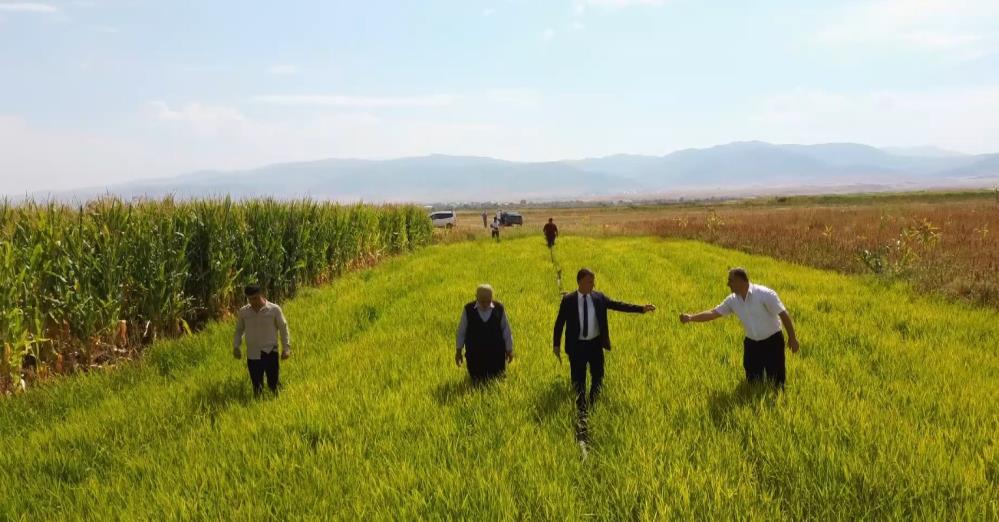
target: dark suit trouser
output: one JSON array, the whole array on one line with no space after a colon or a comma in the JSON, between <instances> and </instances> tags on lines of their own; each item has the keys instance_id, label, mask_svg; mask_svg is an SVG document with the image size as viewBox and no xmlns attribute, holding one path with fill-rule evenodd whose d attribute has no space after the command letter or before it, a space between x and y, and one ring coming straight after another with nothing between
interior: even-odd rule
<instances>
[{"instance_id":1,"label":"dark suit trouser","mask_svg":"<svg viewBox=\"0 0 999 522\"><path fill-rule=\"evenodd\" d=\"M475 349L468 349L465 356L467 369L470 376L473 382L481 382L499 376L505 372L506 358L505 347L501 345L500 346Z\"/></svg>"},{"instance_id":2,"label":"dark suit trouser","mask_svg":"<svg viewBox=\"0 0 999 522\"><path fill-rule=\"evenodd\" d=\"M279 355L276 348L270 352L261 352L260 359L255 360L251 359L247 359L247 364L253 390L254 394L258 395L262 392L264 376L266 375L268 387L272 392L276 392L279 384Z\"/></svg>"},{"instance_id":3,"label":"dark suit trouser","mask_svg":"<svg viewBox=\"0 0 999 522\"><path fill-rule=\"evenodd\" d=\"M588 365L592 381L590 392L590 404L594 402L600 392L604 375L604 355L603 350L598 340L594 339L589 341L578 341L573 352L568 354L570 365L571 378L576 395L576 404L581 410L586 408L586 373Z\"/></svg>"},{"instance_id":4,"label":"dark suit trouser","mask_svg":"<svg viewBox=\"0 0 999 522\"><path fill-rule=\"evenodd\" d=\"M766 374L766 378L782 388L785 382L785 343L783 333L779 331L770 337L761 341L755 341L748 338L744 338L744 366L747 380L751 382L759 381L764 379L764 371Z\"/></svg>"}]
</instances>

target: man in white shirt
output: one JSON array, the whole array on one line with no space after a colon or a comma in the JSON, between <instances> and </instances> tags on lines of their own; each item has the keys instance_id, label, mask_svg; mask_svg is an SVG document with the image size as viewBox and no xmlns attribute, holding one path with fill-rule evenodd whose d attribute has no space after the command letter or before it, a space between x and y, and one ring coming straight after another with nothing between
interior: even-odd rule
<instances>
[{"instance_id":1,"label":"man in white shirt","mask_svg":"<svg viewBox=\"0 0 999 522\"><path fill-rule=\"evenodd\" d=\"M233 344L233 354L236 359L241 359L241 346L245 337L247 352L247 365L254 394L258 397L262 391L264 375L266 375L268 387L274 393L278 392L279 378L278 339L279 335L282 347L281 359L288 359L291 354L290 336L287 322L280 307L276 304L267 301L258 285L249 285L244 290L248 303L237 312L237 320Z\"/></svg>"},{"instance_id":2,"label":"man in white shirt","mask_svg":"<svg viewBox=\"0 0 999 522\"><path fill-rule=\"evenodd\" d=\"M745 329L744 348L744 364L747 380L751 382L762 380L765 372L766 378L780 387L784 386L786 376L784 351L785 343L781 328L782 324L788 335L788 345L795 354L800 349L792 320L776 292L764 286L750 283L747 272L742 268L732 268L728 275L728 285L732 292L724 301L712 310L691 315L685 313L680 315L681 322L685 324L689 322L707 322L735 312Z\"/></svg>"},{"instance_id":3,"label":"man in white shirt","mask_svg":"<svg viewBox=\"0 0 999 522\"><path fill-rule=\"evenodd\" d=\"M503 305L493 299L493 288L487 284L481 284L476 290L476 300L464 306L462 314L456 334L456 347L455 364L461 366L463 359L462 349L466 348L467 369L473 382L478 383L500 375L505 371L506 363L513 360L513 342L510 324Z\"/></svg>"}]
</instances>

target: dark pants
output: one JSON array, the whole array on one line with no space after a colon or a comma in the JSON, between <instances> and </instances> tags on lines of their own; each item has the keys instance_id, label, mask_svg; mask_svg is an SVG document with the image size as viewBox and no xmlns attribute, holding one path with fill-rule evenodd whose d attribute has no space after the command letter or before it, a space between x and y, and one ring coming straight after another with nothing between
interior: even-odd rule
<instances>
[{"instance_id":1,"label":"dark pants","mask_svg":"<svg viewBox=\"0 0 999 522\"><path fill-rule=\"evenodd\" d=\"M764 371L766 375L766 379L781 387L785 384L785 356L784 351L785 345L783 333L779 331L770 337L761 341L755 341L748 338L744 338L744 366L747 380L751 382L759 381L764 379Z\"/></svg>"},{"instance_id":2,"label":"dark pants","mask_svg":"<svg viewBox=\"0 0 999 522\"><path fill-rule=\"evenodd\" d=\"M548 248L553 248L555 244L555 237L546 237L546 240Z\"/></svg>"},{"instance_id":3,"label":"dark pants","mask_svg":"<svg viewBox=\"0 0 999 522\"><path fill-rule=\"evenodd\" d=\"M259 396L262 392L264 375L266 374L268 386L272 392L277 392L279 381L279 355L276 348L270 352L261 352L260 359L256 360L248 359L247 364L254 394Z\"/></svg>"},{"instance_id":4,"label":"dark pants","mask_svg":"<svg viewBox=\"0 0 999 522\"><path fill-rule=\"evenodd\" d=\"M467 369L473 382L482 382L497 377L505 372L506 356L504 346L489 348L469 348L466 352L465 356Z\"/></svg>"},{"instance_id":5,"label":"dark pants","mask_svg":"<svg viewBox=\"0 0 999 522\"><path fill-rule=\"evenodd\" d=\"M578 341L573 352L568 354L572 382L576 396L577 407L581 410L586 410L586 373L588 365L592 381L589 397L589 401L592 405L601 391L604 374L604 352L597 339L588 341Z\"/></svg>"},{"instance_id":6,"label":"dark pants","mask_svg":"<svg viewBox=\"0 0 999 522\"><path fill-rule=\"evenodd\" d=\"M499 239L500 235L499 230L495 229L493 229L491 233L491 237L497 239Z\"/></svg>"}]
</instances>

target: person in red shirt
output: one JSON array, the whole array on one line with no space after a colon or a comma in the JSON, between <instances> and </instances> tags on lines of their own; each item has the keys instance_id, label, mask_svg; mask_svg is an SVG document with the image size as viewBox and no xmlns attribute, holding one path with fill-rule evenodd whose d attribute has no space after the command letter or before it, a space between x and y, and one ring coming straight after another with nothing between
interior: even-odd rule
<instances>
[{"instance_id":1,"label":"person in red shirt","mask_svg":"<svg viewBox=\"0 0 999 522\"><path fill-rule=\"evenodd\" d=\"M555 244L556 237L558 236L558 227L553 223L553 218L549 218L548 222L543 228L543 232L546 239L548 248L553 248Z\"/></svg>"}]
</instances>

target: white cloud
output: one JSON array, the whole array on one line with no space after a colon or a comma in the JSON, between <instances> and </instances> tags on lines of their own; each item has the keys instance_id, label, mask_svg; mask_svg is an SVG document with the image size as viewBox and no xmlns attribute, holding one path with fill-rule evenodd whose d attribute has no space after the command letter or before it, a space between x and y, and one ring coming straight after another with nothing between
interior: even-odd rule
<instances>
[{"instance_id":1,"label":"white cloud","mask_svg":"<svg viewBox=\"0 0 999 522\"><path fill-rule=\"evenodd\" d=\"M296 65L290 64L276 64L267 68L267 73L273 75L293 75L298 73L299 69Z\"/></svg>"},{"instance_id":2,"label":"white cloud","mask_svg":"<svg viewBox=\"0 0 999 522\"><path fill-rule=\"evenodd\" d=\"M42 3L26 2L16 2L14 3L0 3L0 11L13 12L24 12L33 13L52 14L57 13L61 10L57 7L49 4Z\"/></svg>"},{"instance_id":3,"label":"white cloud","mask_svg":"<svg viewBox=\"0 0 999 522\"><path fill-rule=\"evenodd\" d=\"M841 141L860 142L875 145L916 145L928 143L947 148L977 152L996 152L999 148L999 85L929 90L883 90L853 93L811 89L798 89L769 97L748 120L747 136L780 142L832 142Z\"/></svg>"},{"instance_id":4,"label":"white cloud","mask_svg":"<svg viewBox=\"0 0 999 522\"><path fill-rule=\"evenodd\" d=\"M491 7L487 7L482 10L482 16L487 17L492 15L495 14L496 10L495 9Z\"/></svg>"},{"instance_id":5,"label":"white cloud","mask_svg":"<svg viewBox=\"0 0 999 522\"><path fill-rule=\"evenodd\" d=\"M541 35L542 39L546 42L550 42L554 39L556 35L556 31L552 28L548 28L543 31Z\"/></svg>"},{"instance_id":6,"label":"white cloud","mask_svg":"<svg viewBox=\"0 0 999 522\"><path fill-rule=\"evenodd\" d=\"M973 58L997 48L999 41L999 0L878 0L848 5L823 16L831 21L821 27L815 38L818 43L833 46L856 46L868 49L879 48L959 53L960 57Z\"/></svg>"},{"instance_id":7,"label":"white cloud","mask_svg":"<svg viewBox=\"0 0 999 522\"><path fill-rule=\"evenodd\" d=\"M237 110L230 107L206 105L194 102L177 109L171 108L165 101L158 100L148 103L153 115L160 120L178 122L190 128L199 137L216 137L223 134L243 133L252 125L249 119Z\"/></svg>"},{"instance_id":8,"label":"white cloud","mask_svg":"<svg viewBox=\"0 0 999 522\"><path fill-rule=\"evenodd\" d=\"M449 105L453 103L455 97L447 94L401 97L381 97L353 96L333 94L309 94L305 95L267 95L253 96L251 100L260 103L283 105L330 106L364 108L411 107L436 107Z\"/></svg>"}]
</instances>

